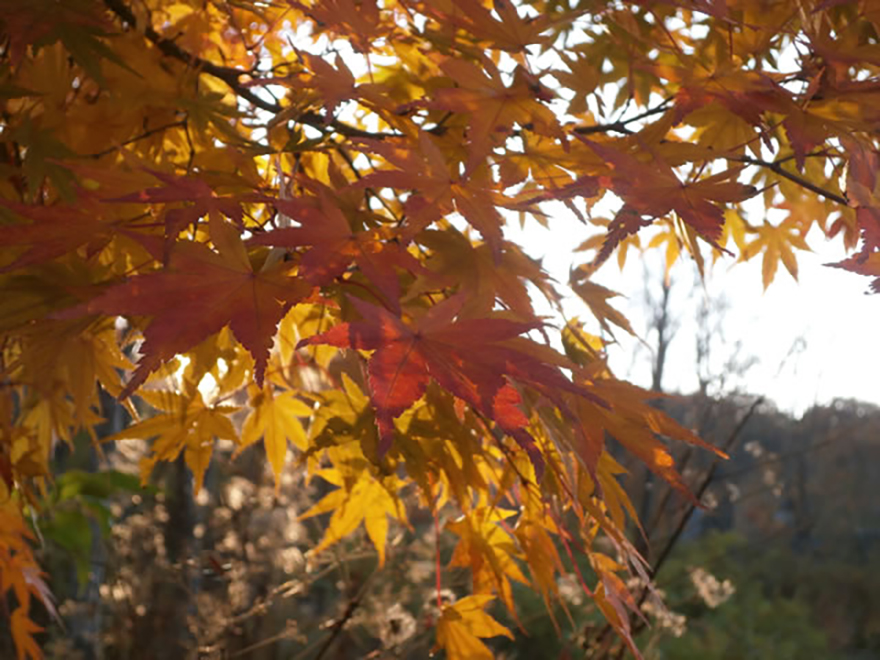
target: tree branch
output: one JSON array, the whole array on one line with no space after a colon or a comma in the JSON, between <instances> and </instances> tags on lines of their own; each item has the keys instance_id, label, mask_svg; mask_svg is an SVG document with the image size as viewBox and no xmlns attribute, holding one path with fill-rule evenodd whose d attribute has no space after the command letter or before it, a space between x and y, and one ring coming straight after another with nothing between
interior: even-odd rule
<instances>
[{"instance_id":1,"label":"tree branch","mask_svg":"<svg viewBox=\"0 0 880 660\"><path fill-rule=\"evenodd\" d=\"M260 98L240 82L240 78L249 73L242 70L217 65L192 54L183 49L174 42L162 36L152 26L146 25L144 31L144 36L150 41L164 54L223 81L237 94L250 102L255 106L273 113L278 113L283 109L279 104ZM133 27L137 25L136 17L129 7L119 0L104 0L105 5L118 17L126 23Z\"/></svg>"},{"instance_id":2,"label":"tree branch","mask_svg":"<svg viewBox=\"0 0 880 660\"><path fill-rule=\"evenodd\" d=\"M360 605L369 585L370 581L377 572L373 572L367 578L356 595L349 601L343 614L334 622L329 636L319 650L313 660L321 660L327 653L333 644L339 636L348 622L353 616Z\"/></svg>"},{"instance_id":3,"label":"tree branch","mask_svg":"<svg viewBox=\"0 0 880 660\"><path fill-rule=\"evenodd\" d=\"M617 132L627 134L634 132L628 128L629 124L666 111L669 103L671 99L665 99L661 104L653 108L650 108L639 114L625 119L621 119L608 124L599 124L591 126L581 126L574 129L575 133L582 135L610 132Z\"/></svg>"},{"instance_id":4,"label":"tree branch","mask_svg":"<svg viewBox=\"0 0 880 660\"><path fill-rule=\"evenodd\" d=\"M258 108L275 114L279 113L285 108L278 103L261 98L241 81L241 77L252 75L247 71L214 64L183 49L173 41L162 36L152 26L147 25L144 30L144 36L158 48L163 54L222 81L235 93ZM342 136L382 140L395 137L404 137L401 133L373 132L354 127L332 118L328 120L313 111L307 111L292 120L312 127L324 132L329 127ZM660 106L649 109L639 115L609 123L574 128L574 132L582 135L609 132L632 133L626 125L652 115L661 113L667 109L669 99L665 99ZM104 4L120 19L127 24L134 27L137 23L136 16L122 0L104 0ZM448 116L435 126L425 131L429 133L439 133L445 129L443 123Z\"/></svg>"},{"instance_id":5,"label":"tree branch","mask_svg":"<svg viewBox=\"0 0 880 660\"><path fill-rule=\"evenodd\" d=\"M652 567L652 573L655 577L664 564L691 517L696 509L696 504L693 502L688 504L686 509L673 532L662 549ZM737 425L730 434L724 444L723 449L727 454L733 446L741 432L760 404L764 402L764 397L759 397L753 403ZM712 482L719 463L716 459L709 469L694 494L694 501L698 503ZM646 591L640 599L640 603L644 601Z\"/></svg>"},{"instance_id":6,"label":"tree branch","mask_svg":"<svg viewBox=\"0 0 880 660\"><path fill-rule=\"evenodd\" d=\"M186 120L179 120L173 122L149 129L112 147L87 155L87 157L97 159L110 154L119 150L126 146L148 138L172 128L186 128Z\"/></svg>"},{"instance_id":7,"label":"tree branch","mask_svg":"<svg viewBox=\"0 0 880 660\"><path fill-rule=\"evenodd\" d=\"M798 175L788 171L781 166L781 161L773 162L766 161L748 156L740 156L742 157L731 158L730 160L766 168L806 189L819 195L825 198L845 206L849 206L849 202L845 197L824 189L817 185Z\"/></svg>"},{"instance_id":8,"label":"tree branch","mask_svg":"<svg viewBox=\"0 0 880 660\"><path fill-rule=\"evenodd\" d=\"M654 579L665 563L697 507L695 502L699 502L712 482L719 463L715 461L704 476L702 481L694 492L694 502L689 503L670 536L651 567L651 575ZM759 405L764 401L764 397L760 397L755 400L725 441L723 449L726 453L731 449L738 438L742 430L753 415ZM612 631L612 626L606 623L595 638L595 644L601 644ZM636 635L646 626L645 622L641 618L637 618L632 626L631 635ZM636 602L636 607L641 607L650 592L650 588L646 585L642 590ZM624 644L613 657L620 658L626 647Z\"/></svg>"}]
</instances>

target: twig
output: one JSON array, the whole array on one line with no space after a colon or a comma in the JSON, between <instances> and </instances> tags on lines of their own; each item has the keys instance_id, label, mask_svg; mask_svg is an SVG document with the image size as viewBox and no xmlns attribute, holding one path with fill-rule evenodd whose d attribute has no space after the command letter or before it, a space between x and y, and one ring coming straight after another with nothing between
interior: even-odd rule
<instances>
[{"instance_id":1,"label":"twig","mask_svg":"<svg viewBox=\"0 0 880 660\"><path fill-rule=\"evenodd\" d=\"M217 65L192 54L182 48L173 41L162 36L151 26L147 25L144 29L144 36L150 41L164 54L223 81L240 96L259 108L275 113L280 112L283 108L278 104L262 99L240 82L241 76L250 75L248 71ZM129 7L119 0L104 0L105 5L115 14L126 23L133 27L137 25L136 17Z\"/></svg>"},{"instance_id":2,"label":"twig","mask_svg":"<svg viewBox=\"0 0 880 660\"><path fill-rule=\"evenodd\" d=\"M741 156L729 159L731 160L766 168L806 189L819 195L825 198L845 206L849 206L849 202L845 197L824 189L821 187L783 168L780 163L783 161L772 162L766 161L748 156Z\"/></svg>"},{"instance_id":3,"label":"twig","mask_svg":"<svg viewBox=\"0 0 880 660\"><path fill-rule=\"evenodd\" d=\"M144 36L158 48L163 54L222 81L238 95L258 108L276 114L285 109L281 104L260 97L240 80L245 76L252 76L254 72L214 64L183 49L175 42L162 36L152 26L147 25L144 30ZM296 122L305 124L324 132L329 128L342 136L381 140L405 136L401 133L391 132L373 132L354 127L333 118L326 118L313 111L307 111L292 119ZM669 99L665 99L661 105L629 118L606 124L574 128L574 132L582 135L609 132L630 133L627 124L667 110ZM104 4L119 18L130 26L135 26L137 22L136 16L128 6L120 0L104 0ZM448 118L448 114L434 126L424 132L441 135L446 129L444 123Z\"/></svg>"},{"instance_id":4,"label":"twig","mask_svg":"<svg viewBox=\"0 0 880 660\"><path fill-rule=\"evenodd\" d=\"M709 469L694 494L694 502L689 503L684 513L653 564L651 572L652 577L656 577L668 558L694 512L700 500L712 482L719 463L715 461ZM749 409L728 437L724 444L723 449L726 453L732 448L744 427L759 406L764 401L764 397L760 397L752 403ZM601 643L613 629L607 622L596 638L596 644ZM646 624L638 617L631 628L631 635L635 635L643 629ZM637 600L636 607L640 607L650 592L649 587L645 586ZM620 658L626 647L624 645L614 657Z\"/></svg>"},{"instance_id":5,"label":"twig","mask_svg":"<svg viewBox=\"0 0 880 660\"><path fill-rule=\"evenodd\" d=\"M87 157L97 159L117 151L128 145L147 138L172 128L186 126L186 120L180 120L146 130L140 134L122 142L112 147L87 155Z\"/></svg>"},{"instance_id":6,"label":"twig","mask_svg":"<svg viewBox=\"0 0 880 660\"><path fill-rule=\"evenodd\" d=\"M707 471L702 482L694 493L694 501L688 504L684 514L658 556L652 568L652 575L656 575L662 567L697 507L697 505L713 480L720 461L716 460ZM727 453L733 447L741 432L760 404L764 402L764 397L759 397L752 404L746 413L728 437L722 449ZM648 592L643 591L643 595L639 602L643 602Z\"/></svg>"},{"instance_id":7,"label":"twig","mask_svg":"<svg viewBox=\"0 0 880 660\"><path fill-rule=\"evenodd\" d=\"M667 98L656 107L648 109L641 113L625 119L621 119L607 124L599 124L592 126L575 127L574 132L581 135L610 132L618 132L628 134L633 132L628 128L628 124L666 111L671 98Z\"/></svg>"},{"instance_id":8,"label":"twig","mask_svg":"<svg viewBox=\"0 0 880 660\"><path fill-rule=\"evenodd\" d=\"M319 649L317 654L313 660L320 660L324 657L340 634L348 621L351 619L361 603L372 578L379 571L374 571L365 579L358 592L349 602L342 616L335 621L331 629L330 635Z\"/></svg>"}]
</instances>

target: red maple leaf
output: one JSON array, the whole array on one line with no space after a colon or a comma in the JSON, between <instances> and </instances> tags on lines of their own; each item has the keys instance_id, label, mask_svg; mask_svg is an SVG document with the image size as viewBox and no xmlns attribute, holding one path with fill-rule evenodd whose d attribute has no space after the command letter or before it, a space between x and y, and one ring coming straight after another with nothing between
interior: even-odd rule
<instances>
[{"instance_id":1,"label":"red maple leaf","mask_svg":"<svg viewBox=\"0 0 880 660\"><path fill-rule=\"evenodd\" d=\"M459 293L434 306L421 318L410 324L388 311L356 299L351 301L364 320L341 324L324 333L302 340L299 345L320 344L363 350L375 350L368 364L370 393L380 433L380 456L392 446L394 429L393 420L416 402L424 393L431 378L448 391L493 421L527 451L540 479L544 462L534 440L526 428L529 421L519 407L520 395L510 382L515 380L543 390L560 388L586 396L590 395L563 376L561 371L508 342L541 325L513 321L499 317L474 319L456 318L466 299Z\"/></svg>"},{"instance_id":2,"label":"red maple leaf","mask_svg":"<svg viewBox=\"0 0 880 660\"><path fill-rule=\"evenodd\" d=\"M312 289L310 284L289 274L294 264L281 262L255 271L236 229L223 219L213 218L209 221L210 234L216 251L202 243L182 241L175 244L167 267L157 272L135 276L110 288L84 304L63 312L59 316L69 318L85 314L104 314L146 316L152 317L144 331L143 355L132 378L119 397L126 398L163 362L190 349L228 324L236 337L256 360L255 377L261 383L278 322L292 305L306 297Z\"/></svg>"},{"instance_id":3,"label":"red maple leaf","mask_svg":"<svg viewBox=\"0 0 880 660\"><path fill-rule=\"evenodd\" d=\"M729 180L738 174L739 169L733 169L693 182L682 182L668 163L656 156L649 164L616 149L599 144L578 135L613 171L611 177L602 177L602 182L624 200L624 205L610 224L608 234L595 262L602 263L625 237L636 232L656 219L675 211L681 219L717 249L724 250L716 242L721 236L724 221L723 209L714 202L728 203L741 201L755 194L753 187Z\"/></svg>"},{"instance_id":4,"label":"red maple leaf","mask_svg":"<svg viewBox=\"0 0 880 660\"><path fill-rule=\"evenodd\" d=\"M165 210L164 216L166 243L166 258L172 243L181 231L196 224L201 218L215 214L222 214L241 226L243 219L243 212L240 201L230 197L219 197L208 183L196 177L180 177L153 170L147 169L150 174L163 182L164 186L151 188L104 201L109 202L164 204L188 202L192 205Z\"/></svg>"},{"instance_id":5,"label":"red maple leaf","mask_svg":"<svg viewBox=\"0 0 880 660\"><path fill-rule=\"evenodd\" d=\"M847 175L847 185L846 192L850 205L856 208L856 215L862 235L863 245L860 254L865 256L869 253L880 249L880 195L876 194L878 173L880 173L880 154L876 151L868 149L856 141L846 137L841 140L849 157Z\"/></svg>"},{"instance_id":6,"label":"red maple leaf","mask_svg":"<svg viewBox=\"0 0 880 660\"><path fill-rule=\"evenodd\" d=\"M497 258L500 254L503 238L502 227L505 221L496 207L506 205L503 197L495 192L483 172L462 176L453 176L443 153L426 132L419 132L418 145L403 141L391 141L359 140L356 144L363 145L363 149L379 155L395 168L373 172L361 178L353 187L383 187L412 192L405 204L406 226L402 238L406 243L435 221L456 210L479 232Z\"/></svg>"},{"instance_id":7,"label":"red maple leaf","mask_svg":"<svg viewBox=\"0 0 880 660\"><path fill-rule=\"evenodd\" d=\"M24 249L7 264L0 263L0 273L48 261L84 246L90 256L101 249L113 238L112 221L102 216L100 207L89 194L81 194L74 204L44 206L22 204L0 198L1 205L30 220L29 224L4 225L0 237L0 247L7 249Z\"/></svg>"},{"instance_id":8,"label":"red maple leaf","mask_svg":"<svg viewBox=\"0 0 880 660\"><path fill-rule=\"evenodd\" d=\"M388 305L398 306L400 295L398 278L394 267L422 273L425 269L397 241L382 241L377 231L353 231L345 215L330 197L329 190L315 188L318 196L289 199L266 200L301 225L296 227L283 227L257 235L248 242L254 245L267 245L292 248L310 246L299 260L299 274L314 286L325 286L344 273L352 263L356 264L366 278L377 287Z\"/></svg>"}]
</instances>

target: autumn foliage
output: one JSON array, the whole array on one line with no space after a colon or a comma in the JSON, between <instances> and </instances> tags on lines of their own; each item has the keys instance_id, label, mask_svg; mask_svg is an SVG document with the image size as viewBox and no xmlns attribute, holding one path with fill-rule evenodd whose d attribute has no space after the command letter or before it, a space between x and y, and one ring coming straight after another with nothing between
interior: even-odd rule
<instances>
[{"instance_id":1,"label":"autumn foliage","mask_svg":"<svg viewBox=\"0 0 880 660\"><path fill-rule=\"evenodd\" d=\"M85 430L97 442L150 439L152 453L141 463L144 483L156 462L184 458L200 488L217 441L263 445L273 472L300 468L336 487L304 515L331 514L318 553L363 525L383 565L390 526L409 526L401 492L411 493L459 539L450 565L470 569L473 593L441 607L435 641L451 659L492 657L483 639L511 633L485 610L495 598L517 618L512 583L530 586L551 602L560 575L578 570L571 556L586 557L593 573L577 579L631 649L630 619L639 606L624 584L629 573L650 579L626 532L634 516L607 443L619 444L689 498L666 445L670 441L709 447L648 403L652 395L613 376L603 348L630 324L611 304L614 292L590 280L603 261L642 249L665 250L668 268L680 257L698 262L763 259L764 286L773 281L779 261L793 277L808 234L843 240L852 255L838 266L869 277L880 292L880 202L877 146L880 11L874 2L731 0L608 1L604 0L331 0L228 3L179 0L7 0L0 4L0 155L0 342L0 580L19 656L39 658L34 602L53 607L36 558L30 520L48 480L52 447ZM523 249L505 238L505 224L522 221L552 233L562 211L583 220L582 243L568 287L552 280ZM592 317L560 323L535 314L534 294L556 305L569 289L584 299ZM134 420L124 432L99 439L100 388L125 403Z\"/></svg>"}]
</instances>

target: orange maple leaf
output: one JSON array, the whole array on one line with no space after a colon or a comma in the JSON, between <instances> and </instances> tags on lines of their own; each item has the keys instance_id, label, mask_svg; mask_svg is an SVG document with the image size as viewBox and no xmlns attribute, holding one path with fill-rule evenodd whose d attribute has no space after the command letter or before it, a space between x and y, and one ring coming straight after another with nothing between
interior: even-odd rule
<instances>
[{"instance_id":1,"label":"orange maple leaf","mask_svg":"<svg viewBox=\"0 0 880 660\"><path fill-rule=\"evenodd\" d=\"M61 313L60 317L72 317L84 314L114 314L152 317L144 331L143 355L132 378L119 397L124 398L132 394L161 363L186 350L228 325L235 336L256 360L255 378L261 383L277 325L290 307L307 296L313 287L305 281L290 275L293 264L282 262L255 270L236 229L224 220L213 218L209 222L211 237L216 250L212 250L202 243L183 241L176 243L171 253L168 267L153 273L135 276L110 288L82 305Z\"/></svg>"},{"instance_id":2,"label":"orange maple leaf","mask_svg":"<svg viewBox=\"0 0 880 660\"><path fill-rule=\"evenodd\" d=\"M753 187L729 180L738 174L741 169L731 169L701 180L685 183L680 180L670 165L655 155L650 163L643 162L630 155L608 146L602 145L578 135L612 170L612 176L603 178L603 183L623 199L624 205L610 224L606 239L595 259L596 264L604 262L621 240L657 219L673 211L714 247L723 251L717 242L721 236L724 223L723 209L713 202L729 203L742 201L757 193Z\"/></svg>"},{"instance_id":3,"label":"orange maple leaf","mask_svg":"<svg viewBox=\"0 0 880 660\"><path fill-rule=\"evenodd\" d=\"M34 633L43 632L44 628L40 627L29 618L27 610L23 607L18 607L12 613L10 620L10 624L12 635L16 650L18 660L26 660L31 657L34 660L42 660L43 655L39 645L33 637Z\"/></svg>"},{"instance_id":4,"label":"orange maple leaf","mask_svg":"<svg viewBox=\"0 0 880 660\"><path fill-rule=\"evenodd\" d=\"M466 165L466 172L473 172L491 152L498 138L506 139L511 133L515 124L541 135L564 140L564 134L556 116L543 102L554 99L553 93L542 85L536 77L519 65L515 70L511 86L505 85L501 73L491 60L484 58L482 68L468 61L450 58L441 62L439 67L456 85L435 90L433 99L423 104L428 107L469 115L468 136L470 157Z\"/></svg>"},{"instance_id":5,"label":"orange maple leaf","mask_svg":"<svg viewBox=\"0 0 880 660\"><path fill-rule=\"evenodd\" d=\"M522 17L515 5L508 0L494 0L493 7L500 20L496 19L481 0L435 0L423 5L423 11L437 20L440 24L462 29L479 41L496 48L515 54L524 51L528 45L545 43L553 37L549 34L544 35L554 24L572 20L574 12L557 17L546 15L535 17Z\"/></svg>"},{"instance_id":6,"label":"orange maple leaf","mask_svg":"<svg viewBox=\"0 0 880 660\"><path fill-rule=\"evenodd\" d=\"M503 636L513 639L512 633L485 612L484 607L495 598L490 595L481 594L468 596L449 606L443 608L441 616L437 624L437 645L444 649L449 660L492 660L493 654L480 638Z\"/></svg>"}]
</instances>

